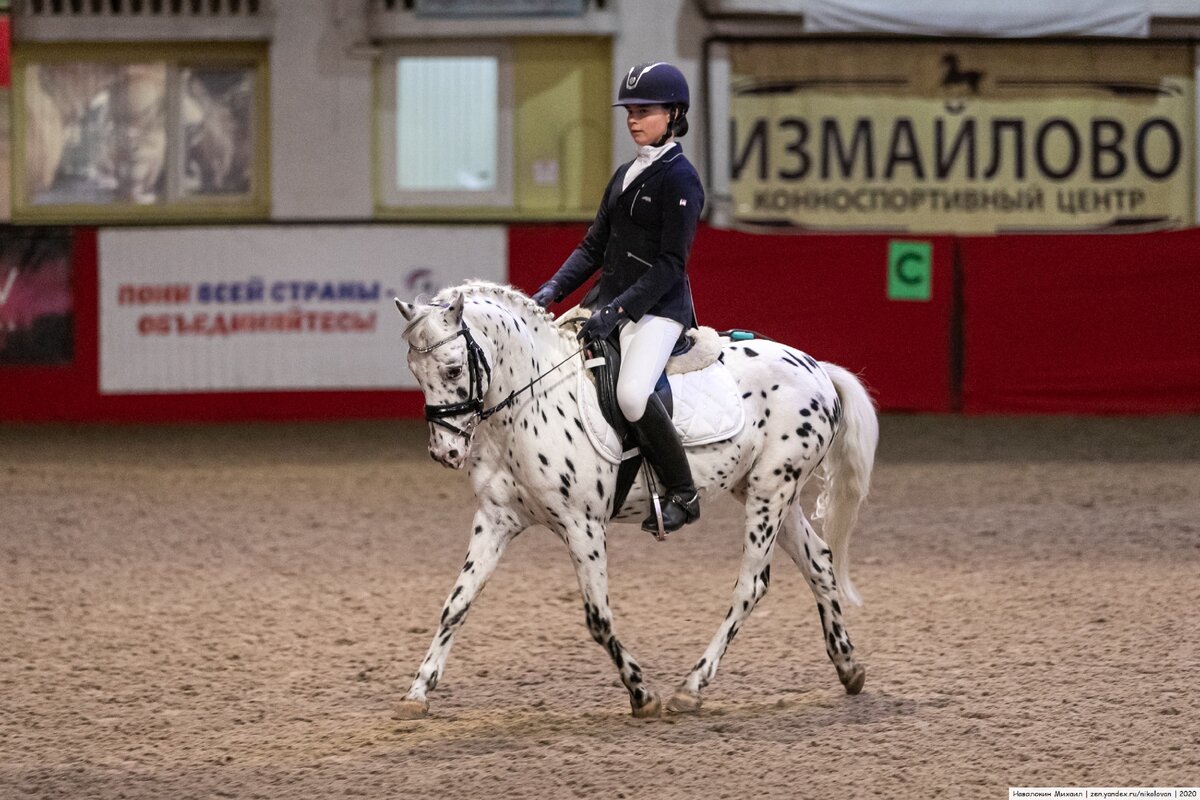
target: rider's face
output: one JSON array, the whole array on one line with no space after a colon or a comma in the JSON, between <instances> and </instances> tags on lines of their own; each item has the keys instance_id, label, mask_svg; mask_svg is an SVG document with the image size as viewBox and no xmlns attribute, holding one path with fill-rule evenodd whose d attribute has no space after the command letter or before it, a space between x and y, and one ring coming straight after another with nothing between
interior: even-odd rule
<instances>
[{"instance_id":1,"label":"rider's face","mask_svg":"<svg viewBox=\"0 0 1200 800\"><path fill-rule=\"evenodd\" d=\"M654 144L666 133L669 122L669 110L665 105L631 105L626 107L627 113L627 126L634 141L639 147Z\"/></svg>"}]
</instances>

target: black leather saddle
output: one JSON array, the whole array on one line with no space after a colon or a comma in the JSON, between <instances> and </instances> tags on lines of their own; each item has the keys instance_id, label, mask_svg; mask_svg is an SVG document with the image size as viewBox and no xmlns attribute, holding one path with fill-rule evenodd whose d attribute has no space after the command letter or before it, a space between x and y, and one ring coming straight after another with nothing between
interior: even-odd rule
<instances>
[{"instance_id":1,"label":"black leather saddle","mask_svg":"<svg viewBox=\"0 0 1200 800\"><path fill-rule=\"evenodd\" d=\"M590 342L586 351L586 361L595 381L599 406L604 418L617 434L621 441L622 452L627 454L639 447L637 436L631 424L625 419L617 401L616 387L620 369L621 357L618 332L614 332L609 338ZM640 452L623 458L618 470L617 483L613 496L612 514L616 514L622 507L643 460ZM665 369L657 382L654 390L669 415L673 414L673 400L670 384ZM684 330L672 351L672 358L685 354L695 345L694 337Z\"/></svg>"}]
</instances>

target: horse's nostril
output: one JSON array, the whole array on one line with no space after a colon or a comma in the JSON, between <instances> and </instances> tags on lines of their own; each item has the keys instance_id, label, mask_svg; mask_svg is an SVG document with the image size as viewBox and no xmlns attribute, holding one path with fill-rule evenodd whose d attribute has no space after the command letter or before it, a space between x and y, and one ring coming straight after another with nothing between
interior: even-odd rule
<instances>
[{"instance_id":1,"label":"horse's nostril","mask_svg":"<svg viewBox=\"0 0 1200 800\"><path fill-rule=\"evenodd\" d=\"M452 459L459 457L459 452L457 449L453 449L448 452L448 457Z\"/></svg>"},{"instance_id":2,"label":"horse's nostril","mask_svg":"<svg viewBox=\"0 0 1200 800\"><path fill-rule=\"evenodd\" d=\"M436 454L435 454L433 450L429 450L429 454L432 460L438 460L438 458Z\"/></svg>"}]
</instances>

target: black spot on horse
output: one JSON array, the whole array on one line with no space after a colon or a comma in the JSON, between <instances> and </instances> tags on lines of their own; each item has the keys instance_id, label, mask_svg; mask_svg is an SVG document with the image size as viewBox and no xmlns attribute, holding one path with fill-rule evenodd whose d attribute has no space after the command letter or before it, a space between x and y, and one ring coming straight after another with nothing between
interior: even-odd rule
<instances>
[{"instance_id":1,"label":"black spot on horse","mask_svg":"<svg viewBox=\"0 0 1200 800\"><path fill-rule=\"evenodd\" d=\"M548 466L549 462L548 458L543 454L539 452L538 457L543 465Z\"/></svg>"},{"instance_id":2,"label":"black spot on horse","mask_svg":"<svg viewBox=\"0 0 1200 800\"><path fill-rule=\"evenodd\" d=\"M469 605L466 605L445 623L447 627L452 628L459 624L469 609Z\"/></svg>"},{"instance_id":3,"label":"black spot on horse","mask_svg":"<svg viewBox=\"0 0 1200 800\"><path fill-rule=\"evenodd\" d=\"M750 357L756 357L760 354L758 352L748 347L743 348L746 355Z\"/></svg>"}]
</instances>

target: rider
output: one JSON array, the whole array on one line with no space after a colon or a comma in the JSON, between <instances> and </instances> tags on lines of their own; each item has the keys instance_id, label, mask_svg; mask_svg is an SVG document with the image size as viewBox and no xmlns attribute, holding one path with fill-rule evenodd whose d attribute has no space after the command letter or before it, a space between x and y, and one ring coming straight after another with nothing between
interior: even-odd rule
<instances>
[{"instance_id":1,"label":"rider","mask_svg":"<svg viewBox=\"0 0 1200 800\"><path fill-rule=\"evenodd\" d=\"M622 80L615 105L626 107L628 130L638 149L636 158L617 169L607 187L595 218L585 237L551 279L532 296L543 307L565 298L601 267L603 274L581 303L594 312L580 331L581 340L605 339L618 328L622 357L617 389L620 410L636 431L643 452L664 485L663 528L671 532L700 518L699 498L684 450L671 418L653 390L683 329L696 325L690 287L685 269L705 196L698 174L675 141L688 131L689 89L684 75L670 63L656 62L633 66ZM642 523L643 530L658 531L654 513Z\"/></svg>"}]
</instances>

